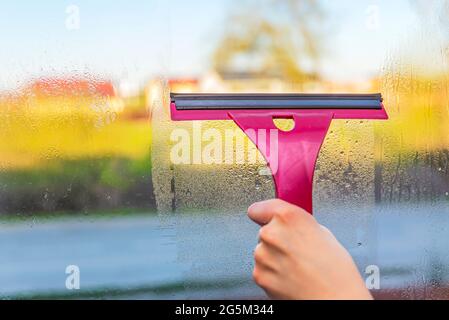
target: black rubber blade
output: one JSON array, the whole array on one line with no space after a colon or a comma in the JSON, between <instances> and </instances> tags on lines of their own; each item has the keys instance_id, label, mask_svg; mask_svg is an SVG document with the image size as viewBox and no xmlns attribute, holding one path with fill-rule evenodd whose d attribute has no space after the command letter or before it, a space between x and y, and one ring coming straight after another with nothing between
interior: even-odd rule
<instances>
[{"instance_id":1,"label":"black rubber blade","mask_svg":"<svg viewBox=\"0 0 449 320\"><path fill-rule=\"evenodd\" d=\"M175 104L177 110L212 110L235 109L382 109L382 98L381 94L181 94L171 93L171 102Z\"/></svg>"}]
</instances>

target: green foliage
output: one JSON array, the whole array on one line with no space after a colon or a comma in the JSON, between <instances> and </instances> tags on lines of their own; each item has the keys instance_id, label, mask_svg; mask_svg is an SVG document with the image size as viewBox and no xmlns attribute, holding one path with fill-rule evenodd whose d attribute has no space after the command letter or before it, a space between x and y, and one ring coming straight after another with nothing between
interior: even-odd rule
<instances>
[{"instance_id":1,"label":"green foliage","mask_svg":"<svg viewBox=\"0 0 449 320\"><path fill-rule=\"evenodd\" d=\"M138 160L133 160L125 158L88 158L77 160L65 160L55 161L45 167L29 169L18 169L0 172L0 214L29 214L39 212L45 212L49 213L60 211L85 212L92 210L127 208L154 208L154 199L152 194L151 171L151 163L149 156Z\"/></svg>"}]
</instances>

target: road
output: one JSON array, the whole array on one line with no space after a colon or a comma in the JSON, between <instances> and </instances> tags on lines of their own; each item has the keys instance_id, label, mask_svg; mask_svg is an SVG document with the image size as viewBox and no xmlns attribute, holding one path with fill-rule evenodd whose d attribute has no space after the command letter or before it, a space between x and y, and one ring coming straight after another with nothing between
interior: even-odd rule
<instances>
[{"instance_id":1,"label":"road","mask_svg":"<svg viewBox=\"0 0 449 320\"><path fill-rule=\"evenodd\" d=\"M34 298L61 297L110 298L243 298L264 297L263 292L251 282L252 251L257 241L257 227L248 220L243 212L233 214L195 214L161 215L139 214L107 218L88 216L41 221L37 220L0 224L0 296L4 298L29 297ZM361 230L350 223L358 223L356 219L344 219L341 224L330 221L329 225L338 237L354 256L362 273L368 265L376 265L380 267L382 289L449 284L449 206L443 203L423 206L392 206L377 208ZM65 283L67 275L65 271L68 265L77 265L80 269L80 290L66 290ZM326 225L326 212L316 217Z\"/></svg>"}]
</instances>

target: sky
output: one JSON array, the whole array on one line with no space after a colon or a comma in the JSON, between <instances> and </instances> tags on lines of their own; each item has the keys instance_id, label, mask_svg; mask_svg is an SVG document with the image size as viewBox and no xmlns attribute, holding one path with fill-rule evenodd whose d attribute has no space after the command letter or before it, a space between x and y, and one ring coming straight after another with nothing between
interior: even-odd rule
<instances>
[{"instance_id":1,"label":"sky","mask_svg":"<svg viewBox=\"0 0 449 320\"><path fill-rule=\"evenodd\" d=\"M36 1L18 0L14 1L2 1L0 5L0 24L1 36L0 59L0 90L10 90L31 79L48 76L77 74L94 75L119 81L142 84L153 76L176 77L194 77L211 69L211 53L225 30L225 22L230 12L238 11L241 0L146 0L138 1L111 0ZM352 81L367 79L377 75L387 56L410 31L417 18L409 0L321 0L326 13L326 21L329 31L324 35L325 51L321 65L321 72L327 78L340 81Z\"/></svg>"}]
</instances>

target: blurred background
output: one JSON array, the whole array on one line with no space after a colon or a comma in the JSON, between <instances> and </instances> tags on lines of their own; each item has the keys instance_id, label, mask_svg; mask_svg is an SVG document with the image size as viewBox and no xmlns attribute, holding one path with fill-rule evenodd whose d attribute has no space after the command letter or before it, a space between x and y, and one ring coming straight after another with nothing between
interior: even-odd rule
<instances>
[{"instance_id":1,"label":"blurred background","mask_svg":"<svg viewBox=\"0 0 449 320\"><path fill-rule=\"evenodd\" d=\"M235 126L230 122L172 123L168 117L169 92L381 92L391 120L384 122L338 120L333 123L321 153L315 177L315 204L317 220L330 228L354 256L361 272L368 279L372 265L380 270L380 285L372 291L377 298L449 299L449 157L449 0L344 1L310 0L127 1L81 1L43 2L16 1L0 4L0 26L2 33L0 84L0 298L99 298L103 299L216 298L266 298L251 280L252 251L257 243L257 228L246 217L246 207L255 201L275 197L271 177L258 174L263 164L175 165L170 162L170 134L175 127L192 131L195 125L224 131ZM80 290L66 289L66 266L75 264L80 270Z\"/></svg>"}]
</instances>

